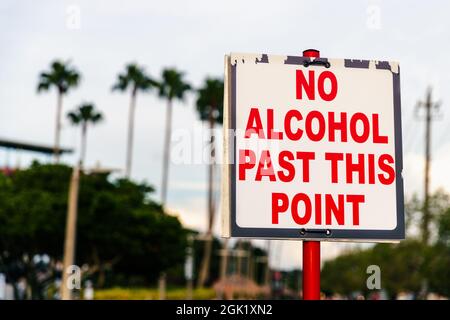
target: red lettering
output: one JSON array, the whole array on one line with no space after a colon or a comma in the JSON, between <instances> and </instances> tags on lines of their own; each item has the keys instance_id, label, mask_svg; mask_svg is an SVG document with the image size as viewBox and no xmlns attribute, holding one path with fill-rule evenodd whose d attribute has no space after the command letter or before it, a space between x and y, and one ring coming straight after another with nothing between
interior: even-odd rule
<instances>
[{"instance_id":1,"label":"red lettering","mask_svg":"<svg viewBox=\"0 0 450 320\"><path fill-rule=\"evenodd\" d=\"M375 158L374 154L368 154L368 180L369 184L375 184Z\"/></svg>"},{"instance_id":2,"label":"red lettering","mask_svg":"<svg viewBox=\"0 0 450 320\"><path fill-rule=\"evenodd\" d=\"M268 133L268 139L282 139L283 137L283 136L282 132L278 132L274 131L273 124L274 126L274 110L272 109L268 109L267 112Z\"/></svg>"},{"instance_id":3,"label":"red lettering","mask_svg":"<svg viewBox=\"0 0 450 320\"><path fill-rule=\"evenodd\" d=\"M269 177L270 181L276 181L276 179L274 171L271 160L270 153L268 150L263 150L265 151L262 151L256 175L255 181L261 181L263 176Z\"/></svg>"},{"instance_id":4,"label":"red lettering","mask_svg":"<svg viewBox=\"0 0 450 320\"><path fill-rule=\"evenodd\" d=\"M296 70L296 98L300 100L303 99L302 93L304 88L309 101L310 100L315 100L314 76L314 72L313 70L309 70L309 77L308 82L306 79L304 73L303 75L303 70Z\"/></svg>"},{"instance_id":5,"label":"red lettering","mask_svg":"<svg viewBox=\"0 0 450 320\"><path fill-rule=\"evenodd\" d=\"M355 163L352 162L352 154L348 153L346 155L346 182L349 183L353 183L353 173L357 173L358 175L358 180L359 184L364 184L365 182L364 158L364 154L358 154L358 161Z\"/></svg>"},{"instance_id":6,"label":"red lettering","mask_svg":"<svg viewBox=\"0 0 450 320\"><path fill-rule=\"evenodd\" d=\"M303 133L303 132L299 127L296 132L293 132L292 129L291 124L292 118L296 118L299 121L303 119L302 115L299 111L294 109L295 110L289 110L286 114L284 121L284 125L285 129L286 137L291 140L296 141L300 139Z\"/></svg>"},{"instance_id":7,"label":"red lettering","mask_svg":"<svg viewBox=\"0 0 450 320\"><path fill-rule=\"evenodd\" d=\"M250 150L239 150L239 180L246 180L246 170L254 167L256 163L256 157L254 152Z\"/></svg>"},{"instance_id":8,"label":"red lettering","mask_svg":"<svg viewBox=\"0 0 450 320\"><path fill-rule=\"evenodd\" d=\"M380 143L387 144L388 142L388 137L386 136L381 136L379 133L379 121L378 114L374 114L372 115L373 129L373 142L376 143Z\"/></svg>"},{"instance_id":9,"label":"red lettering","mask_svg":"<svg viewBox=\"0 0 450 320\"><path fill-rule=\"evenodd\" d=\"M332 215L334 216L336 220L339 225L343 225L344 223L344 195L340 194L338 196L338 204L337 206L331 194L325 194L325 215L326 225L331 225L332 223Z\"/></svg>"},{"instance_id":10,"label":"red lettering","mask_svg":"<svg viewBox=\"0 0 450 320\"><path fill-rule=\"evenodd\" d=\"M367 141L369 137L370 132L370 124L368 119L366 115L362 113L356 113L351 117L350 124L350 133L354 141L358 143L363 143ZM361 121L363 125L363 131L361 135L358 134L357 127L357 121Z\"/></svg>"},{"instance_id":11,"label":"red lettering","mask_svg":"<svg viewBox=\"0 0 450 320\"><path fill-rule=\"evenodd\" d=\"M308 223L311 217L311 203L309 198L306 194L302 193L301 193L294 195L292 202L292 216L295 222L300 225L304 225L304 224ZM298 205L301 200L304 204L305 209L304 216L302 217L300 216L298 210Z\"/></svg>"},{"instance_id":12,"label":"red lettering","mask_svg":"<svg viewBox=\"0 0 450 320\"><path fill-rule=\"evenodd\" d=\"M330 101L336 98L338 87L337 80L335 76L332 72L328 71L324 71L319 75L318 82L318 91L321 98L325 101ZM329 93L325 93L324 83L326 79L330 80L330 86L331 88Z\"/></svg>"},{"instance_id":13,"label":"red lettering","mask_svg":"<svg viewBox=\"0 0 450 320\"><path fill-rule=\"evenodd\" d=\"M289 207L289 201L287 195L283 193L272 193L272 224L278 224L279 222L279 213L284 212L286 212ZM281 203L280 205L280 201L281 199Z\"/></svg>"},{"instance_id":14,"label":"red lettering","mask_svg":"<svg viewBox=\"0 0 450 320\"><path fill-rule=\"evenodd\" d=\"M334 183L338 183L338 161L342 161L343 159L343 153L338 153L326 152L325 155L325 159L329 161L331 161L331 182Z\"/></svg>"},{"instance_id":15,"label":"red lettering","mask_svg":"<svg viewBox=\"0 0 450 320\"><path fill-rule=\"evenodd\" d=\"M388 185L393 183L395 179L395 173L394 168L390 165L394 163L394 160L392 156L388 154L383 154L379 157L378 162L379 168L387 174L386 178L384 174L378 174L379 181L383 184Z\"/></svg>"},{"instance_id":16,"label":"red lettering","mask_svg":"<svg viewBox=\"0 0 450 320\"><path fill-rule=\"evenodd\" d=\"M338 130L340 131L340 135L341 139L340 141L345 142L347 142L347 114L343 112L340 113L340 122L335 121L335 114L334 112L330 112L328 113L329 121L329 141L334 142L335 140L335 131Z\"/></svg>"},{"instance_id":17,"label":"red lettering","mask_svg":"<svg viewBox=\"0 0 450 320\"><path fill-rule=\"evenodd\" d=\"M312 111L310 112L309 112L306 118L305 125L305 130L308 137L311 141L318 141L322 140L325 134L326 126L324 116L318 111ZM318 132L314 133L312 129L312 123L315 118L318 122Z\"/></svg>"},{"instance_id":18,"label":"red lettering","mask_svg":"<svg viewBox=\"0 0 450 320\"><path fill-rule=\"evenodd\" d=\"M264 139L264 135L262 123L258 108L251 108L246 128L245 137L246 138L250 138L252 134L257 134L259 138L260 138Z\"/></svg>"},{"instance_id":19,"label":"red lettering","mask_svg":"<svg viewBox=\"0 0 450 320\"><path fill-rule=\"evenodd\" d=\"M321 212L322 208L321 201L321 195L319 194L315 194L315 223L319 225L322 223L322 219Z\"/></svg>"},{"instance_id":20,"label":"red lettering","mask_svg":"<svg viewBox=\"0 0 450 320\"><path fill-rule=\"evenodd\" d=\"M294 155L289 151L281 151L279 155L279 163L280 167L286 170L288 174L286 174L281 170L278 171L278 176L281 181L286 182L290 182L294 179L295 175L295 168L293 164L286 160L294 161Z\"/></svg>"},{"instance_id":21,"label":"red lettering","mask_svg":"<svg viewBox=\"0 0 450 320\"><path fill-rule=\"evenodd\" d=\"M347 195L346 197L346 201L351 203L352 204L353 220L353 225L359 225L359 205L360 203L364 203L365 199L364 195Z\"/></svg>"},{"instance_id":22,"label":"red lettering","mask_svg":"<svg viewBox=\"0 0 450 320\"><path fill-rule=\"evenodd\" d=\"M310 169L309 164L310 160L314 160L315 158L315 153L313 152L296 152L296 157L298 160L302 160L302 164L303 172L302 177L303 175L303 182L309 182L309 173Z\"/></svg>"}]
</instances>

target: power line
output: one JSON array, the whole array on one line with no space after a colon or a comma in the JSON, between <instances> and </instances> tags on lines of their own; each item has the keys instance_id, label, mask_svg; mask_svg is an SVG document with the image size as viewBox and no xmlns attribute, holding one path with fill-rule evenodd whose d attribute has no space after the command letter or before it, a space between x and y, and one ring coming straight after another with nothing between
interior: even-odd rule
<instances>
[{"instance_id":1,"label":"power line","mask_svg":"<svg viewBox=\"0 0 450 320\"><path fill-rule=\"evenodd\" d=\"M425 102L419 102L417 106L420 108L425 108L425 152L424 185L424 204L423 209L422 230L422 234L423 242L427 243L429 239L429 225L430 221L429 200L430 171L431 157L431 123L440 106L439 102L436 103L432 101L432 89L428 88L426 96Z\"/></svg>"},{"instance_id":2,"label":"power line","mask_svg":"<svg viewBox=\"0 0 450 320\"><path fill-rule=\"evenodd\" d=\"M412 130L415 118L415 114L414 109L411 111L411 115L408 119L409 121L405 123L403 135L403 144L405 147L405 151L408 144L411 139L411 135L415 132Z\"/></svg>"},{"instance_id":3,"label":"power line","mask_svg":"<svg viewBox=\"0 0 450 320\"><path fill-rule=\"evenodd\" d=\"M417 113L418 109L418 105L416 105L411 111L411 115L408 122L409 125L405 131L405 134L403 140L403 144L404 148L403 149L405 152L410 151L416 151L417 144L418 138L419 133L421 133L422 128L418 126L417 125L416 121L417 121L418 114Z\"/></svg>"},{"instance_id":4,"label":"power line","mask_svg":"<svg viewBox=\"0 0 450 320\"><path fill-rule=\"evenodd\" d=\"M436 146L439 146L446 142L450 141L450 124L449 122L446 126L444 122L444 126L445 126L441 131L441 133L439 137L436 141Z\"/></svg>"}]
</instances>

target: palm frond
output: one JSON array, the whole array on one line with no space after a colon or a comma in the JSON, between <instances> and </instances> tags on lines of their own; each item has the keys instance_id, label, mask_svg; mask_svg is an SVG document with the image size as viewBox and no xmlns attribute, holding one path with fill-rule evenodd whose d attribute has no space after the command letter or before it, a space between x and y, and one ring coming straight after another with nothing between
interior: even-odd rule
<instances>
[{"instance_id":1,"label":"palm frond","mask_svg":"<svg viewBox=\"0 0 450 320\"><path fill-rule=\"evenodd\" d=\"M71 89L77 87L80 81L81 77L80 73L76 69L70 65L70 62L63 62L59 60L54 60L56 61L51 62L49 71L44 72L40 73L37 88L38 92L49 90L51 86L56 88L62 93L67 93Z\"/></svg>"},{"instance_id":2,"label":"palm frond","mask_svg":"<svg viewBox=\"0 0 450 320\"><path fill-rule=\"evenodd\" d=\"M157 82L147 75L144 67L141 67L134 63L130 63L125 66L125 71L118 76L117 82L113 85L112 90L124 91L131 87L133 91L134 90L147 91L152 88L157 86Z\"/></svg>"},{"instance_id":3,"label":"palm frond","mask_svg":"<svg viewBox=\"0 0 450 320\"><path fill-rule=\"evenodd\" d=\"M99 122L103 119L103 115L95 109L95 105L92 103L88 103L86 102L81 104L73 111L68 113L67 115L70 121L75 125L82 123L94 123L92 124Z\"/></svg>"},{"instance_id":4,"label":"palm frond","mask_svg":"<svg viewBox=\"0 0 450 320\"><path fill-rule=\"evenodd\" d=\"M184 99L186 93L191 90L191 86L183 79L184 73L172 68L167 68L162 71L161 79L159 87L159 96L167 99L171 100L175 98L180 100Z\"/></svg>"},{"instance_id":5,"label":"palm frond","mask_svg":"<svg viewBox=\"0 0 450 320\"><path fill-rule=\"evenodd\" d=\"M218 123L222 123L223 119L223 95L224 85L222 79L214 78L207 78L201 88L197 90L197 94L196 108L199 115L200 120L205 121L209 121L211 116L213 120Z\"/></svg>"},{"instance_id":6,"label":"palm frond","mask_svg":"<svg viewBox=\"0 0 450 320\"><path fill-rule=\"evenodd\" d=\"M71 124L76 125L80 123L81 121L81 119L77 113L73 112L69 112L68 114L67 112L67 117L71 123Z\"/></svg>"}]
</instances>

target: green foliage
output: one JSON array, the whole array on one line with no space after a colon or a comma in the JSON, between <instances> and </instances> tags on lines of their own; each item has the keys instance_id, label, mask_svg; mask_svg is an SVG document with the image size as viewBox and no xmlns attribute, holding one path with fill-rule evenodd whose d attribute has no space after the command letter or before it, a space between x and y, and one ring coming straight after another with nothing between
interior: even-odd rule
<instances>
[{"instance_id":1,"label":"green foliage","mask_svg":"<svg viewBox=\"0 0 450 320\"><path fill-rule=\"evenodd\" d=\"M219 254L222 249L222 245L217 237L213 237L212 247L212 251L210 264L209 277L208 281L205 285L211 285L220 278L220 266L221 258ZM205 245L204 247L205 241L195 240L194 243L194 283L198 283L199 272L200 272L202 260L204 253Z\"/></svg>"},{"instance_id":2,"label":"green foliage","mask_svg":"<svg viewBox=\"0 0 450 320\"><path fill-rule=\"evenodd\" d=\"M375 246L372 250L369 263L378 265L381 269L381 274L382 288L386 289L391 295L395 295L402 291L409 291L418 294L421 290L426 269L427 255L428 247L417 241L404 241L397 245L381 244Z\"/></svg>"},{"instance_id":3,"label":"green foliage","mask_svg":"<svg viewBox=\"0 0 450 320\"><path fill-rule=\"evenodd\" d=\"M62 94L67 93L69 89L77 87L80 81L81 76L77 70L70 65L70 62L64 62L56 60L51 63L49 71L44 72L40 73L38 82L37 91L39 92L44 91L48 91L52 87L57 88L58 92Z\"/></svg>"},{"instance_id":4,"label":"green foliage","mask_svg":"<svg viewBox=\"0 0 450 320\"><path fill-rule=\"evenodd\" d=\"M117 90L122 92L130 88L134 95L138 91L146 91L158 85L157 82L147 75L144 68L133 63L125 65L125 72L119 74L115 83L112 88L113 91Z\"/></svg>"},{"instance_id":5,"label":"green foliage","mask_svg":"<svg viewBox=\"0 0 450 320\"><path fill-rule=\"evenodd\" d=\"M450 298L450 208L448 208L438 217L438 241L431 249L429 253L429 261L427 267L427 272L429 280L429 286L431 291L437 292Z\"/></svg>"},{"instance_id":6,"label":"green foliage","mask_svg":"<svg viewBox=\"0 0 450 320\"><path fill-rule=\"evenodd\" d=\"M96 111L95 107L93 103L82 103L75 110L68 113L67 116L70 121L73 125L76 125L85 123L95 123L99 122L103 120L103 116L100 112Z\"/></svg>"},{"instance_id":7,"label":"green foliage","mask_svg":"<svg viewBox=\"0 0 450 320\"><path fill-rule=\"evenodd\" d=\"M427 277L429 280L428 285L430 291L439 293L447 297L450 297L450 246L439 243L432 247L430 251L428 256L427 271Z\"/></svg>"},{"instance_id":8,"label":"green foliage","mask_svg":"<svg viewBox=\"0 0 450 320\"><path fill-rule=\"evenodd\" d=\"M78 265L88 264L91 271L99 275L109 270L128 275L132 274L141 276L148 281L153 281L161 271L184 262L186 235L178 219L164 214L161 206L150 199L149 194L153 189L147 185L135 183L124 179L110 180L107 174L81 175L80 186L77 233L77 254L76 261ZM62 259L69 180L72 168L62 165L42 165L35 162L29 169L17 172L10 177L0 176L0 261L0 265L6 261L23 261L24 256L32 257L36 254L47 254L54 260Z\"/></svg>"},{"instance_id":9,"label":"green foliage","mask_svg":"<svg viewBox=\"0 0 450 320\"><path fill-rule=\"evenodd\" d=\"M100 290L95 290L95 299L102 300L156 300L159 298L159 294L158 289L134 288L110 288L112 289ZM199 288L193 290L193 299L198 300L207 300L214 299L216 295L214 290L211 288ZM186 299L187 293L185 288L169 288L167 291L167 299L172 300L181 300Z\"/></svg>"},{"instance_id":10,"label":"green foliage","mask_svg":"<svg viewBox=\"0 0 450 320\"><path fill-rule=\"evenodd\" d=\"M440 221L443 212L450 208L450 195L442 189L438 189L438 190L429 196L429 206L428 210L430 214L431 220L431 230L433 231L440 228L445 227L449 230L450 225L443 224L443 221ZM420 226L423 218L423 201L420 200L417 195L413 195L413 197L405 204L406 224L407 228L413 225ZM423 230L420 231L423 233Z\"/></svg>"},{"instance_id":11,"label":"green foliage","mask_svg":"<svg viewBox=\"0 0 450 320\"><path fill-rule=\"evenodd\" d=\"M323 291L327 293L337 293L349 295L354 291L364 289L366 282L366 275L365 271L368 265L367 262L367 255L362 251L359 250L354 252L341 255L331 261L326 261L323 266L321 274L321 286Z\"/></svg>"},{"instance_id":12,"label":"green foliage","mask_svg":"<svg viewBox=\"0 0 450 320\"><path fill-rule=\"evenodd\" d=\"M222 124L223 120L223 99L224 85L222 79L207 78L204 83L203 87L198 90L198 97L196 102L196 106L199 116L202 121L208 121L212 119L214 122Z\"/></svg>"},{"instance_id":13,"label":"green foliage","mask_svg":"<svg viewBox=\"0 0 450 320\"><path fill-rule=\"evenodd\" d=\"M438 242L449 247L450 247L450 207L449 207L439 216L438 221Z\"/></svg>"},{"instance_id":14,"label":"green foliage","mask_svg":"<svg viewBox=\"0 0 450 320\"><path fill-rule=\"evenodd\" d=\"M394 297L401 291L409 291L418 294L422 288L423 282L427 268L428 247L417 241L405 241L397 245L387 244L378 244L372 248L367 250L360 250L342 255L331 261L325 262L322 273L322 283L323 287L326 292L335 292L347 295L357 291L368 294L370 291L366 285L366 281L369 276L366 272L368 266L373 265L379 266L381 271L381 287Z\"/></svg>"},{"instance_id":15,"label":"green foliage","mask_svg":"<svg viewBox=\"0 0 450 320\"><path fill-rule=\"evenodd\" d=\"M185 73L179 71L175 69L163 69L161 77L162 77L161 81L159 85L159 96L166 99L170 101L176 99L183 100L186 93L188 91L192 88L183 78Z\"/></svg>"}]
</instances>

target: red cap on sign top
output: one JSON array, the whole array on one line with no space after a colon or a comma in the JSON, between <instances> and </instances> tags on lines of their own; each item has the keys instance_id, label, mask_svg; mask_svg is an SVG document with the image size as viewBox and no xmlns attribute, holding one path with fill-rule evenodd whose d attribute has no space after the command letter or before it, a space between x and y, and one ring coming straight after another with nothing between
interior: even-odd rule
<instances>
[{"instance_id":1,"label":"red cap on sign top","mask_svg":"<svg viewBox=\"0 0 450 320\"><path fill-rule=\"evenodd\" d=\"M303 51L303 56L306 57L312 57L316 58L320 57L320 51L315 49L308 49Z\"/></svg>"},{"instance_id":2,"label":"red cap on sign top","mask_svg":"<svg viewBox=\"0 0 450 320\"><path fill-rule=\"evenodd\" d=\"M303 300L320 300L320 241L303 241ZM303 51L303 56L307 57L320 58L320 51L313 49L308 49Z\"/></svg>"}]
</instances>

